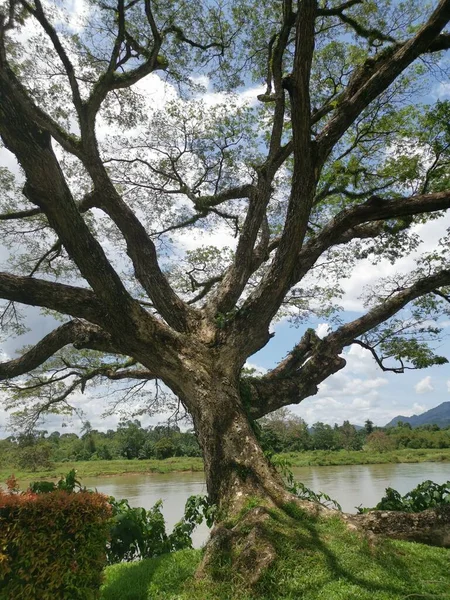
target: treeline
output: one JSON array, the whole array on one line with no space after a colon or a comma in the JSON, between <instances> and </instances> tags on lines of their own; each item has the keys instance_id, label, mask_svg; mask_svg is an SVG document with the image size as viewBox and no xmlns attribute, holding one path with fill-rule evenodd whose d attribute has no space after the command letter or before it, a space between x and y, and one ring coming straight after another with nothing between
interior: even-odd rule
<instances>
[{"instance_id":1,"label":"treeline","mask_svg":"<svg viewBox=\"0 0 450 600\"><path fill-rule=\"evenodd\" d=\"M201 457L201 451L193 430L183 431L176 425L161 425L143 428L139 420L126 420L120 422L116 430L109 429L106 433L94 429L86 422L81 434L39 431L11 436L0 441L0 464L16 466L26 470L34 470L50 467L54 463L85 461L129 459L162 459L179 456L190 457ZM264 450L269 453L296 452L310 450L365 450L371 452L382 452L405 448L422 449L433 449L450 448L450 428L441 429L436 425L427 425L414 429L407 423L399 422L397 428L376 428L369 419L362 428L357 428L347 421L333 426L319 422L309 428L304 420L284 408L254 424L255 432Z\"/></svg>"},{"instance_id":2,"label":"treeline","mask_svg":"<svg viewBox=\"0 0 450 600\"><path fill-rule=\"evenodd\" d=\"M26 470L35 470L49 466L55 462L92 461L101 460L167 458L177 456L186 456L191 457L202 456L196 437L192 431L182 432L177 425L161 425L143 428L139 420L127 420L119 423L117 430L110 429L106 433L93 429L89 423L85 424L80 436L74 433L38 431L31 433L14 435L0 441L0 463L7 465L15 465Z\"/></svg>"},{"instance_id":3,"label":"treeline","mask_svg":"<svg viewBox=\"0 0 450 600\"><path fill-rule=\"evenodd\" d=\"M412 429L410 424L399 422L397 427L385 428L375 427L372 421L367 420L363 428L357 428L348 421L344 421L342 425L330 426L319 421L309 428L304 420L284 408L261 420L257 429L257 434L264 449L273 453L312 450L365 450L375 452L380 452L398 449L411 448L437 449L444 448L450 448L450 428L441 429L436 425L426 425Z\"/></svg>"}]
</instances>

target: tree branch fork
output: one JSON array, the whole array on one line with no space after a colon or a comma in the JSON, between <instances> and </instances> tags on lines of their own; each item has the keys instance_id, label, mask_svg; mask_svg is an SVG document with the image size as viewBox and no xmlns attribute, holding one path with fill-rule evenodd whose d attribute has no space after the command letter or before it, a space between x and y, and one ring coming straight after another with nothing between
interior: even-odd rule
<instances>
[{"instance_id":1,"label":"tree branch fork","mask_svg":"<svg viewBox=\"0 0 450 600\"><path fill-rule=\"evenodd\" d=\"M282 126L285 115L284 99L277 99L269 153L264 164L256 169L255 183L195 200L202 209L243 196L248 202L248 211L239 240L235 260L223 276L214 281L204 310L185 303L170 285L159 264L155 246L140 221L112 184L99 153L93 123L104 98L112 90L129 86L163 66L157 55L163 40L155 28L150 2L146 4L148 21L154 40L141 66L118 78L116 72L120 58L120 49L127 40L119 14L117 37L107 71L101 76L87 101L81 100L74 70L55 29L51 26L39 1L33 7L23 0L21 4L39 21L66 70L82 134L79 139L69 136L37 106L8 63L4 38L15 16L1 22L0 44L0 132L6 146L16 155L26 174L25 194L34 208L0 216L0 220L33 217L43 212L90 289L0 273L0 295L7 300L45 307L72 316L75 320L59 327L19 358L0 365L2 380L20 376L43 363L67 344L131 356L148 370L149 377L157 376L173 384L172 369L180 369L188 377L189 368L183 366L184 358L197 354L216 366L225 355L232 358L234 373L238 372L248 357L268 341L268 327L285 294L305 276L323 253L336 245L359 239L375 237L384 231L386 220L446 210L450 207L450 191L388 199L374 196L360 205L345 208L314 236L306 236L317 184L324 162L335 145L363 110L423 53L448 47L448 34L442 32L450 17L450 0L442 0L418 33L376 62L369 76L358 72L320 134L314 140L311 131L314 120L310 105L309 88L314 46L314 25L318 16L328 16L314 1L301 2L302 18L293 20L291 11L284 15L285 44L273 41L273 56L281 66L291 28L296 26L295 67L288 90L292 109L293 140L282 147ZM341 353L343 348L419 296L450 285L449 270L443 270L418 280L354 321L343 326L319 341L310 331L284 362L263 378L248 380L250 392L249 413L256 418L283 404L268 397L278 385L285 385L286 404L316 393L320 382L346 365ZM118 227L126 243L136 277L160 315L146 311L126 289L82 215L91 207L100 207ZM295 175L288 201L288 218L276 242L267 235L267 207L270 201L275 174L292 153ZM84 163L95 189L81 204L76 204L52 147L51 137ZM237 305L252 275L263 265L268 266L263 278L238 310ZM348 19L344 12L359 3L353 0L335 8L329 15ZM281 88L280 72L273 72L274 85ZM178 31L185 43L195 45L191 39ZM217 320L223 308L224 314L220 327Z\"/></svg>"}]
</instances>

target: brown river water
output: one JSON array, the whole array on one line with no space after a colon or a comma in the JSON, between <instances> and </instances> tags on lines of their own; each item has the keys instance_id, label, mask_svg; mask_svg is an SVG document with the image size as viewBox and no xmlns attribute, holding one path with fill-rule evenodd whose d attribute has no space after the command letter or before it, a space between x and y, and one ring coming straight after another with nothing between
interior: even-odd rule
<instances>
[{"instance_id":1,"label":"brown river water","mask_svg":"<svg viewBox=\"0 0 450 600\"><path fill-rule=\"evenodd\" d=\"M357 505L373 506L381 499L386 487L393 487L403 494L409 491L419 483L428 479L440 484L450 479L450 463L416 463L412 464L399 464L297 467L293 469L295 478L316 492L324 492L339 502L345 512L356 512ZM169 531L182 516L186 499L192 494L207 494L203 473L180 473L156 474L131 474L83 479L83 485L119 499L127 498L132 506L152 507L159 499L163 500L163 511ZM194 547L200 547L207 538L208 530L204 524L195 530L193 537Z\"/></svg>"}]
</instances>

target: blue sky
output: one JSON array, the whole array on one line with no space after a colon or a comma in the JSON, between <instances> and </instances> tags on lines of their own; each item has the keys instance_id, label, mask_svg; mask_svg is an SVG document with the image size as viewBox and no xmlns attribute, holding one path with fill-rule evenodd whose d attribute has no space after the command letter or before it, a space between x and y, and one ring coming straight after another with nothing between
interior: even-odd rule
<instances>
[{"instance_id":1,"label":"blue sky","mask_svg":"<svg viewBox=\"0 0 450 600\"><path fill-rule=\"evenodd\" d=\"M400 415L409 416L423 412L445 401L450 401L450 365L436 366L422 370L408 371L402 374L381 371L368 351L354 345L343 352L348 364L343 370L331 377L320 386L318 394L305 400L301 404L290 407L293 412L303 418L310 424L319 421L331 424L347 419L356 424L363 424L366 419L370 419L377 425L384 425L395 416ZM275 328L275 335L266 347L253 356L248 362L253 365L269 369L289 351L301 337L304 328L293 329L288 323L280 323ZM450 339L444 340L438 351L450 359ZM349 320L357 317L359 313L346 311L343 317Z\"/></svg>"}]
</instances>

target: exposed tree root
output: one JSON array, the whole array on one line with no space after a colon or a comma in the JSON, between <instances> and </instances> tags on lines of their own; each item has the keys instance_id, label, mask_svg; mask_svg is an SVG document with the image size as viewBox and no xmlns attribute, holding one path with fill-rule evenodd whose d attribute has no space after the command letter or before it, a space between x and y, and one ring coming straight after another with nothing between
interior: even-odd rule
<instances>
[{"instance_id":1,"label":"exposed tree root","mask_svg":"<svg viewBox=\"0 0 450 600\"><path fill-rule=\"evenodd\" d=\"M411 513L388 511L372 511L366 514L356 515L342 514L350 527L357 529L392 538L423 543L429 545L450 548L450 504L439 508L426 510L419 513Z\"/></svg>"},{"instance_id":2,"label":"exposed tree root","mask_svg":"<svg viewBox=\"0 0 450 600\"><path fill-rule=\"evenodd\" d=\"M275 549L265 533L265 523L271 518L267 508L263 506L259 506L252 509L246 514L232 527L226 524L219 524L212 530L210 540L207 545L203 560L197 572L197 577L203 577L207 572L220 577L220 571L222 566L231 562L233 566L233 572L238 576L243 576L250 587L257 583L276 558L277 554Z\"/></svg>"}]
</instances>

